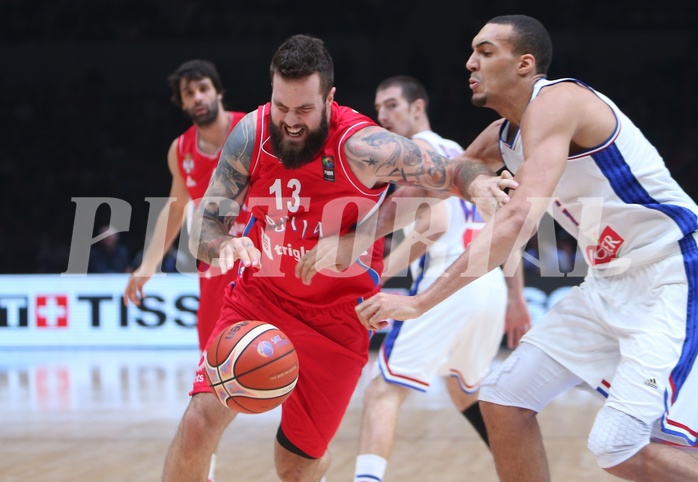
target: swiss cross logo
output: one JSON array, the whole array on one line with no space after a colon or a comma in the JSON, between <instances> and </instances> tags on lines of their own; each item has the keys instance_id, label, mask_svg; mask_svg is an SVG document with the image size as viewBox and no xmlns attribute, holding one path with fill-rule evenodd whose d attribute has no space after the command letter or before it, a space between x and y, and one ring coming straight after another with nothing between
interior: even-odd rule
<instances>
[{"instance_id":1,"label":"swiss cross logo","mask_svg":"<svg viewBox=\"0 0 698 482\"><path fill-rule=\"evenodd\" d=\"M36 297L36 319L37 327L42 328L64 328L68 326L68 303L67 296L63 295L41 295Z\"/></svg>"},{"instance_id":2,"label":"swiss cross logo","mask_svg":"<svg viewBox=\"0 0 698 482\"><path fill-rule=\"evenodd\" d=\"M607 226L602 232L600 237L599 244L595 246L588 246L586 249L590 265L595 266L607 263L616 258L621 247L625 240L619 235L614 230Z\"/></svg>"}]
</instances>

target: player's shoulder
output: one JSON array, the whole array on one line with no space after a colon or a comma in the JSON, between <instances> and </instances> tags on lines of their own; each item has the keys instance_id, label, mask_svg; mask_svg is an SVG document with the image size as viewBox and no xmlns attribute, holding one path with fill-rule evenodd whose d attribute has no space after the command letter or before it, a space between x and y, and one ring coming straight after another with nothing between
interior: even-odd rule
<instances>
[{"instance_id":1,"label":"player's shoulder","mask_svg":"<svg viewBox=\"0 0 698 482\"><path fill-rule=\"evenodd\" d=\"M540 86L535 86L538 88L538 92L533 101L538 101L537 104L560 102L571 102L588 100L590 96L594 96L594 90L588 85L582 81L572 78L563 78L561 79L552 80L542 79Z\"/></svg>"},{"instance_id":2,"label":"player's shoulder","mask_svg":"<svg viewBox=\"0 0 698 482\"><path fill-rule=\"evenodd\" d=\"M529 102L524 113L524 118L535 118L537 123L541 122L545 123L552 122L557 122L553 119L559 119L559 116L572 117L578 116L585 112L590 104L594 104L600 100L588 86L572 81L563 81L545 85Z\"/></svg>"}]
</instances>

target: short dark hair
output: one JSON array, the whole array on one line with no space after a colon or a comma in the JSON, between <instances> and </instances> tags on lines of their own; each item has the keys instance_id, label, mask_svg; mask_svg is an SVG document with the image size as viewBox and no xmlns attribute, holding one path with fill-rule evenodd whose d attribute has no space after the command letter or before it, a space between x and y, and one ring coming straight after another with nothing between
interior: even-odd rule
<instances>
[{"instance_id":1,"label":"short dark hair","mask_svg":"<svg viewBox=\"0 0 698 482\"><path fill-rule=\"evenodd\" d=\"M182 100L180 88L181 79L192 80L199 80L205 78L209 78L215 88L217 93L223 94L224 92L220 76L214 64L210 61L198 59L194 59L183 63L172 73L168 77L168 82L170 85L172 93L171 101L180 108L182 105Z\"/></svg>"},{"instance_id":2,"label":"short dark hair","mask_svg":"<svg viewBox=\"0 0 698 482\"><path fill-rule=\"evenodd\" d=\"M498 16L488 21L489 24L498 24L511 25L515 34L512 39L513 51L516 55L530 54L534 56L536 60L536 74L547 74L552 58L553 50L551 38L548 32L541 22L534 18L524 15L509 15L505 16Z\"/></svg>"},{"instance_id":3,"label":"short dark hair","mask_svg":"<svg viewBox=\"0 0 698 482\"><path fill-rule=\"evenodd\" d=\"M402 94L410 105L417 99L423 99L428 108L429 101L427 92L423 84L416 79L410 76L401 75L399 76L394 76L386 79L381 82L376 89L378 91L384 90L390 87L397 86L402 89Z\"/></svg>"},{"instance_id":4,"label":"short dark hair","mask_svg":"<svg viewBox=\"0 0 698 482\"><path fill-rule=\"evenodd\" d=\"M270 75L272 82L275 73L285 79L301 79L316 73L320 75L321 89L325 99L334 85L334 70L332 58L321 39L307 35L299 34L291 37L282 43L273 56L270 67Z\"/></svg>"}]
</instances>

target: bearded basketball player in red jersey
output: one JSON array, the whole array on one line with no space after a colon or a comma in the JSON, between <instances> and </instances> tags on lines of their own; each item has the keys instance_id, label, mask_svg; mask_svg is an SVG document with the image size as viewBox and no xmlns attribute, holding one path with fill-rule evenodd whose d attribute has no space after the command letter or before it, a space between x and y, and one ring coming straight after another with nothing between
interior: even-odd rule
<instances>
[{"instance_id":1,"label":"bearded basketball player in red jersey","mask_svg":"<svg viewBox=\"0 0 698 482\"><path fill-rule=\"evenodd\" d=\"M355 307L360 300L379 292L379 275L382 271L382 238L344 272L319 272L307 286L295 274L297 262L324 237L345 234L371 215L383 201L389 182L408 183L485 202L489 206L509 199L501 188L516 187L515 181L496 177L478 162L454 162L376 125L371 119L334 102L333 62L321 39L298 34L285 41L274 55L270 69L272 85L271 101L248 114L234 129L224 146L218 166L200 206L193 217L190 247L198 258L208 263L216 261L225 272L239 261L243 268L235 284L228 287L221 316L213 334L240 320L256 319L273 323L291 339L297 351L300 370L297 386L284 403L274 451L276 471L282 481L319 481L330 465L328 446L338 428L368 357L369 336L357 318ZM204 481L208 459L223 431L237 414L220 403L201 376L195 380L192 398L166 457L163 481ZM249 210L251 228L246 236L229 236L229 228L244 203ZM241 481L245 474L235 474Z\"/></svg>"},{"instance_id":2,"label":"bearded basketball player in red jersey","mask_svg":"<svg viewBox=\"0 0 698 482\"><path fill-rule=\"evenodd\" d=\"M214 64L204 60L191 60L182 64L168 78L172 92L172 100L192 120L193 125L171 143L167 157L168 165L172 178L168 204L159 213L153 235L144 253L141 265L130 277L124 293L124 304L130 300L138 306L145 295L143 287L152 276L160 271L160 265L165 254L181 230L187 206L191 200L196 205L203 196L218 161L223 143L238 122L244 117L245 113L226 111L223 106L223 89L220 77ZM199 261L200 300L197 315L197 326L199 346L202 352L218 319L226 286L235 279L235 272L222 273L217 269ZM230 234L237 236L242 234L247 217L244 213L231 226Z\"/></svg>"}]
</instances>

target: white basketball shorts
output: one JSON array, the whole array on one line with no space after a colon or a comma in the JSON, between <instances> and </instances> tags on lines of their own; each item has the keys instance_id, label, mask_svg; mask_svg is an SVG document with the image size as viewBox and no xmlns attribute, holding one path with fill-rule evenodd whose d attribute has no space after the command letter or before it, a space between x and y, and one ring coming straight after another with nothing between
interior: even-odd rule
<instances>
[{"instance_id":1,"label":"white basketball shorts","mask_svg":"<svg viewBox=\"0 0 698 482\"><path fill-rule=\"evenodd\" d=\"M488 372L492 361L498 352L503 334L507 300L507 288L501 269L496 269L460 290L420 317L412 320L394 322L381 347L373 375L381 373L386 381L425 392L436 375L456 377L465 392L472 393L478 390L480 382Z\"/></svg>"}]
</instances>

